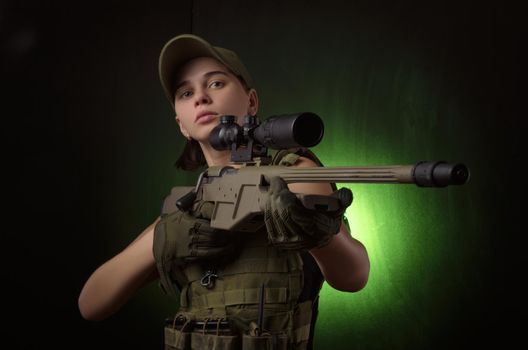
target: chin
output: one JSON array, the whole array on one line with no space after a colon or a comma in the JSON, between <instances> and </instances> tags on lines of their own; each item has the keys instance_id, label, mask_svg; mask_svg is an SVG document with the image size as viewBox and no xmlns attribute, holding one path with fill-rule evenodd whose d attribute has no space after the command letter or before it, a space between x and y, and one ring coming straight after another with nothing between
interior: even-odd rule
<instances>
[{"instance_id":1,"label":"chin","mask_svg":"<svg viewBox=\"0 0 528 350\"><path fill-rule=\"evenodd\" d=\"M201 125L201 126L200 130L197 130L197 132L193 138L198 141L201 142L209 142L209 136L212 131L219 123L215 122L216 123L209 123L205 125Z\"/></svg>"}]
</instances>

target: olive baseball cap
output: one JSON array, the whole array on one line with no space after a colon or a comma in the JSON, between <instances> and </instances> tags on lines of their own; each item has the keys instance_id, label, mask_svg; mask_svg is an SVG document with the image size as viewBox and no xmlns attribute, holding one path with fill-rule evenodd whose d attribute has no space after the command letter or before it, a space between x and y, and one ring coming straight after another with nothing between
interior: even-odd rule
<instances>
[{"instance_id":1,"label":"olive baseball cap","mask_svg":"<svg viewBox=\"0 0 528 350\"><path fill-rule=\"evenodd\" d=\"M174 101L175 74L185 63L194 58L201 57L211 57L216 59L226 66L235 76L244 81L248 88L253 87L253 82L249 73L234 51L223 48L213 46L205 40L195 35L189 34L183 34L170 39L165 45L161 51L159 58L159 75L164 92L172 105Z\"/></svg>"}]
</instances>

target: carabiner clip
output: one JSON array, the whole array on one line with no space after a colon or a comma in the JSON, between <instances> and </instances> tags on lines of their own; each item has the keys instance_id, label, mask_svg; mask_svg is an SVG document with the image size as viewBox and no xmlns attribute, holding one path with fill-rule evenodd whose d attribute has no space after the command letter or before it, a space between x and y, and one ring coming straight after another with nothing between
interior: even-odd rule
<instances>
[{"instance_id":1,"label":"carabiner clip","mask_svg":"<svg viewBox=\"0 0 528 350\"><path fill-rule=\"evenodd\" d=\"M204 276L202 278L200 282L200 284L204 287L208 289L210 289L214 288L215 280L219 276L215 273L217 272L213 269L214 270L208 270Z\"/></svg>"}]
</instances>

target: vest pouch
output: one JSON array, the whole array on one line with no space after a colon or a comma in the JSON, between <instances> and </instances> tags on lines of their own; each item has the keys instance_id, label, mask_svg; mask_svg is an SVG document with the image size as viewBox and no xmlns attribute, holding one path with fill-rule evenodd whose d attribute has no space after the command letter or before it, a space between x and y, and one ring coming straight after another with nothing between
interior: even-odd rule
<instances>
[{"instance_id":1,"label":"vest pouch","mask_svg":"<svg viewBox=\"0 0 528 350\"><path fill-rule=\"evenodd\" d=\"M194 350L215 349L216 350L239 350L240 346L239 335L225 335L209 334L201 332L191 332L191 349Z\"/></svg>"},{"instance_id":2,"label":"vest pouch","mask_svg":"<svg viewBox=\"0 0 528 350\"><path fill-rule=\"evenodd\" d=\"M275 334L255 336L244 334L242 340L242 350L287 350L288 346L288 339L287 335L283 334Z\"/></svg>"},{"instance_id":3,"label":"vest pouch","mask_svg":"<svg viewBox=\"0 0 528 350\"><path fill-rule=\"evenodd\" d=\"M164 350L191 350L191 332L183 332L175 328L166 326L165 329L165 345Z\"/></svg>"}]
</instances>

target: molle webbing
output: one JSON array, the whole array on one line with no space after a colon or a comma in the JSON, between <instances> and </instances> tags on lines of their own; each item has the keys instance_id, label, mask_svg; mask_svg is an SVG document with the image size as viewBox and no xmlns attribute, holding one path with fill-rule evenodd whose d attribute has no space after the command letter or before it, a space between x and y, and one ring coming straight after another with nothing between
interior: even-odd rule
<instances>
[{"instance_id":1,"label":"molle webbing","mask_svg":"<svg viewBox=\"0 0 528 350\"><path fill-rule=\"evenodd\" d=\"M256 259L240 259L228 265L222 269L222 276L228 276L243 273L263 273L274 272L285 273L289 272L292 267L297 266L296 257L287 256L285 257L280 257L273 260L269 259L268 260ZM190 282L201 280L206 272L206 269L198 265L190 265L185 270L185 276L187 281Z\"/></svg>"},{"instance_id":2,"label":"molle webbing","mask_svg":"<svg viewBox=\"0 0 528 350\"><path fill-rule=\"evenodd\" d=\"M214 292L192 298L192 306L196 308L220 308L224 306L256 304L259 302L260 290L259 288L254 288L252 289L246 288L244 289L230 290L218 292ZM288 300L288 288L265 288L265 304L278 303L286 303Z\"/></svg>"},{"instance_id":3,"label":"molle webbing","mask_svg":"<svg viewBox=\"0 0 528 350\"><path fill-rule=\"evenodd\" d=\"M214 288L209 289L201 285L201 281L207 271L210 267L205 268L195 264L189 266L183 270L187 283L185 291L181 293L181 306L188 309L217 309L223 306L256 304L259 300L259 288L262 283L266 283L265 296L265 302L273 304L284 304L284 308L291 308L297 301L302 289L302 260L297 252L281 252L268 245L266 233L261 231L256 233L240 233L244 236L246 246L242 250L239 257L225 266L215 268L215 272L218 277L215 281Z\"/></svg>"}]
</instances>

